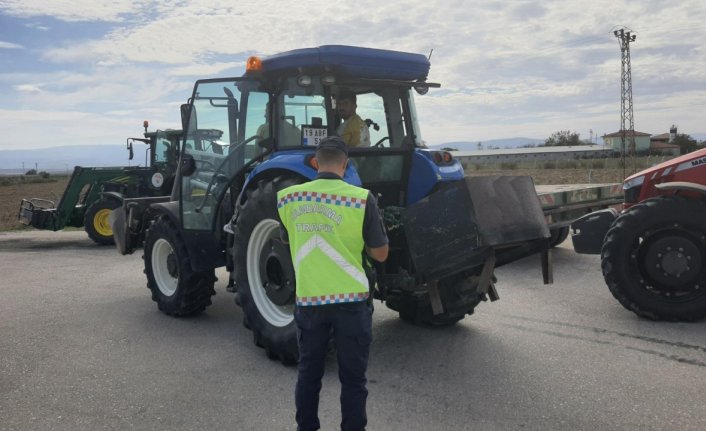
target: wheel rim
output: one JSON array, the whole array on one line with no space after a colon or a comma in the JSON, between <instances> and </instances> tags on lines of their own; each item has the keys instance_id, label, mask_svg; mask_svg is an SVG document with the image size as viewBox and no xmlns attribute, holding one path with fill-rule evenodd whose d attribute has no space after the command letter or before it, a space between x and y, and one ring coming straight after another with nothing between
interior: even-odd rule
<instances>
[{"instance_id":1,"label":"wheel rim","mask_svg":"<svg viewBox=\"0 0 706 431\"><path fill-rule=\"evenodd\" d=\"M99 235L103 236L108 237L112 236L112 229L109 222L109 217L112 211L113 210L107 209L102 209L97 211L94 217L93 221L93 225L94 229Z\"/></svg>"},{"instance_id":2,"label":"wheel rim","mask_svg":"<svg viewBox=\"0 0 706 431\"><path fill-rule=\"evenodd\" d=\"M178 283L178 271L177 258L170 243L166 240L160 237L155 243L152 249L151 260L153 276L156 284L160 292L166 296L171 296L176 292Z\"/></svg>"},{"instance_id":3,"label":"wheel rim","mask_svg":"<svg viewBox=\"0 0 706 431\"><path fill-rule=\"evenodd\" d=\"M664 300L671 302L687 302L706 293L703 262L706 255L706 233L685 225L673 223L669 225L647 231L642 234L631 252L631 264L638 270L640 283L646 291L659 296Z\"/></svg>"},{"instance_id":4,"label":"wheel rim","mask_svg":"<svg viewBox=\"0 0 706 431\"><path fill-rule=\"evenodd\" d=\"M261 269L263 263L262 254L270 239L278 237L279 227L279 223L271 219L267 219L259 222L254 229L251 235L247 250L246 269L251 294L252 298L262 317L270 324L277 327L283 327L292 322L293 318L294 304L280 305L274 304L268 295L267 282L269 281L262 275L267 273L267 269L271 272L274 267L270 259L269 268Z\"/></svg>"}]
</instances>

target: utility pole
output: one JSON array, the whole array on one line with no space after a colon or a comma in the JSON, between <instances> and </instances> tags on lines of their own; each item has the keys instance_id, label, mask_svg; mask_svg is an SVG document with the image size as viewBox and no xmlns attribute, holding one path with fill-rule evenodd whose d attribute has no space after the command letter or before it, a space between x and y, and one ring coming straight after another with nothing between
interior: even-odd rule
<instances>
[{"instance_id":1,"label":"utility pole","mask_svg":"<svg viewBox=\"0 0 706 431\"><path fill-rule=\"evenodd\" d=\"M636 35L632 34L624 29L614 31L615 38L618 38L620 47L622 60L621 65L621 164L623 168L623 176L625 176L626 157L626 140L628 152L632 157L635 152L634 123L631 74L630 51L630 43L636 41Z\"/></svg>"}]
</instances>

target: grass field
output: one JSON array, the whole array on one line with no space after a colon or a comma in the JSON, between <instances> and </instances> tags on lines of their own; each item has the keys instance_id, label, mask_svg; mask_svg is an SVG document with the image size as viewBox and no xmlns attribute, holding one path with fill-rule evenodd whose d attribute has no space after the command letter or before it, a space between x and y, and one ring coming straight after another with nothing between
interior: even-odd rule
<instances>
[{"instance_id":1,"label":"grass field","mask_svg":"<svg viewBox=\"0 0 706 431\"><path fill-rule=\"evenodd\" d=\"M528 175L533 177L535 184L615 183L622 182L624 176L663 161L653 158L644 157L630 160L626 169L620 168L618 159L572 160L553 162L539 162L528 164L503 163L498 165L465 165L466 174L471 176L488 175ZM50 182L34 183L26 180L21 180L17 177L0 177L0 231L24 229L29 228L16 221L21 199L26 198L38 198L49 199L57 203L66 187L68 180L68 176L53 176L49 178Z\"/></svg>"}]
</instances>

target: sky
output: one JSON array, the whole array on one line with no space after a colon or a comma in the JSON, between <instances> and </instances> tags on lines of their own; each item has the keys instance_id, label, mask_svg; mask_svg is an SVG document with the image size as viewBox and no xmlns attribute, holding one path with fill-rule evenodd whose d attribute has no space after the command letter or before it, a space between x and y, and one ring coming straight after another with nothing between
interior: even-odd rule
<instances>
[{"instance_id":1,"label":"sky","mask_svg":"<svg viewBox=\"0 0 706 431\"><path fill-rule=\"evenodd\" d=\"M620 129L621 52L614 30L624 28L636 35L636 41L630 44L635 130L652 134L666 133L674 123L682 134L703 134L706 129L706 5L703 0L595 0L527 1L519 0L375 1L189 0L0 0L0 150L42 148L65 145L120 144L129 136L140 136L143 120L149 120L152 129L180 128L179 107L190 95L195 79L241 75L246 57L329 44L344 44L428 54L433 50L429 80L442 86L416 98L423 139L430 145L456 141L481 141L514 137L545 138L560 130L576 131L584 140Z\"/></svg>"}]
</instances>

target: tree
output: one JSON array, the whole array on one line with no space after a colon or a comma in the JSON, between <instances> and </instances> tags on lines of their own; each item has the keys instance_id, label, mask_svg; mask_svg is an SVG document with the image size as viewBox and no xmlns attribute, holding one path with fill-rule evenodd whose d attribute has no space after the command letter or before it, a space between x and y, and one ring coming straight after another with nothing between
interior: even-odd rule
<instances>
[{"instance_id":1,"label":"tree","mask_svg":"<svg viewBox=\"0 0 706 431\"><path fill-rule=\"evenodd\" d=\"M549 138L545 139L545 143L539 146L568 146L583 145L583 143L580 139L578 133L567 130L564 130L553 133Z\"/></svg>"},{"instance_id":2,"label":"tree","mask_svg":"<svg viewBox=\"0 0 706 431\"><path fill-rule=\"evenodd\" d=\"M676 138L670 143L677 145L679 145L680 149L680 154L686 154L693 151L697 149L697 141L689 135L685 134L677 134Z\"/></svg>"},{"instance_id":3,"label":"tree","mask_svg":"<svg viewBox=\"0 0 706 431\"><path fill-rule=\"evenodd\" d=\"M37 175L37 171L35 169L31 169L29 170L24 174L27 175Z\"/></svg>"}]
</instances>

